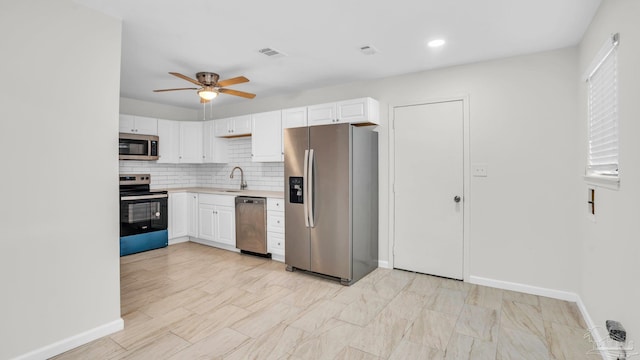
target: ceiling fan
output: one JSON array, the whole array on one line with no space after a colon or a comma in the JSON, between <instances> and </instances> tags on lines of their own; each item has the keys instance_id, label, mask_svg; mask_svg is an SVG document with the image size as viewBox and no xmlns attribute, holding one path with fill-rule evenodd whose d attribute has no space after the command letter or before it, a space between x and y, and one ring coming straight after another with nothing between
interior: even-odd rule
<instances>
[{"instance_id":1,"label":"ceiling fan","mask_svg":"<svg viewBox=\"0 0 640 360\"><path fill-rule=\"evenodd\" d=\"M250 99L252 99L257 95L250 93L231 89L223 88L226 86L248 82L250 81L245 77L241 76L224 80L218 81L220 75L210 72L198 72L196 75L197 80L191 78L182 74L174 72L168 72L170 74L190 82L200 87L163 89L152 90L155 92L161 92L181 90L198 90L197 92L200 97L200 103L208 103L220 93L238 96Z\"/></svg>"}]
</instances>

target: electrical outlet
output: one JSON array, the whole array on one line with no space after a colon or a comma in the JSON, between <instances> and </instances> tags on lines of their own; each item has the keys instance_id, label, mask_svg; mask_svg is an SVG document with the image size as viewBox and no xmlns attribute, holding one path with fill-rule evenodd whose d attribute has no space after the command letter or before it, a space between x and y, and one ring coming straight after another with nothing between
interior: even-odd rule
<instances>
[{"instance_id":1,"label":"electrical outlet","mask_svg":"<svg viewBox=\"0 0 640 360\"><path fill-rule=\"evenodd\" d=\"M487 164L485 163L476 163L472 165L472 175L475 177L486 177L488 176L487 171Z\"/></svg>"}]
</instances>

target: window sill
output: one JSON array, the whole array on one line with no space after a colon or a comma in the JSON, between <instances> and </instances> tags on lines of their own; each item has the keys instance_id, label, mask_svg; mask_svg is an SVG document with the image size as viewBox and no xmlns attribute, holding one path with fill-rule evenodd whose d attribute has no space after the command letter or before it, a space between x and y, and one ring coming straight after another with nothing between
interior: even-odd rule
<instances>
[{"instance_id":1,"label":"window sill","mask_svg":"<svg viewBox=\"0 0 640 360\"><path fill-rule=\"evenodd\" d=\"M584 178L585 182L588 184L604 188L615 190L619 190L620 180L618 176L613 176L591 175L585 175Z\"/></svg>"}]
</instances>

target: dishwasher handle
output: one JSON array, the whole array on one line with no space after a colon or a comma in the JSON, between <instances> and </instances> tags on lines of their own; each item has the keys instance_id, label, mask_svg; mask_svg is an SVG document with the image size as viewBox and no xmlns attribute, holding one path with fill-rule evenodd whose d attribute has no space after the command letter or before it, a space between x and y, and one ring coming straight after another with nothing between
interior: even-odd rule
<instances>
[{"instance_id":1,"label":"dishwasher handle","mask_svg":"<svg viewBox=\"0 0 640 360\"><path fill-rule=\"evenodd\" d=\"M247 204L256 204L261 205L265 203L265 199L263 198L248 198L238 197L236 200L236 204L242 203Z\"/></svg>"}]
</instances>

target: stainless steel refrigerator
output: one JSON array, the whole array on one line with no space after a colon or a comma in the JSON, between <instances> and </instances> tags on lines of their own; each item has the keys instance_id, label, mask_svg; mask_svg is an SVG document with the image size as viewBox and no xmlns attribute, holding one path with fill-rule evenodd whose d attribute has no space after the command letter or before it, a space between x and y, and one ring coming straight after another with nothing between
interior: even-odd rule
<instances>
[{"instance_id":1,"label":"stainless steel refrigerator","mask_svg":"<svg viewBox=\"0 0 640 360\"><path fill-rule=\"evenodd\" d=\"M349 285L360 279L378 266L378 134L367 127L356 127L349 124L328 125L285 129L284 134L285 157L285 262L289 271L296 269L308 271L337 278L345 285Z\"/></svg>"}]
</instances>

